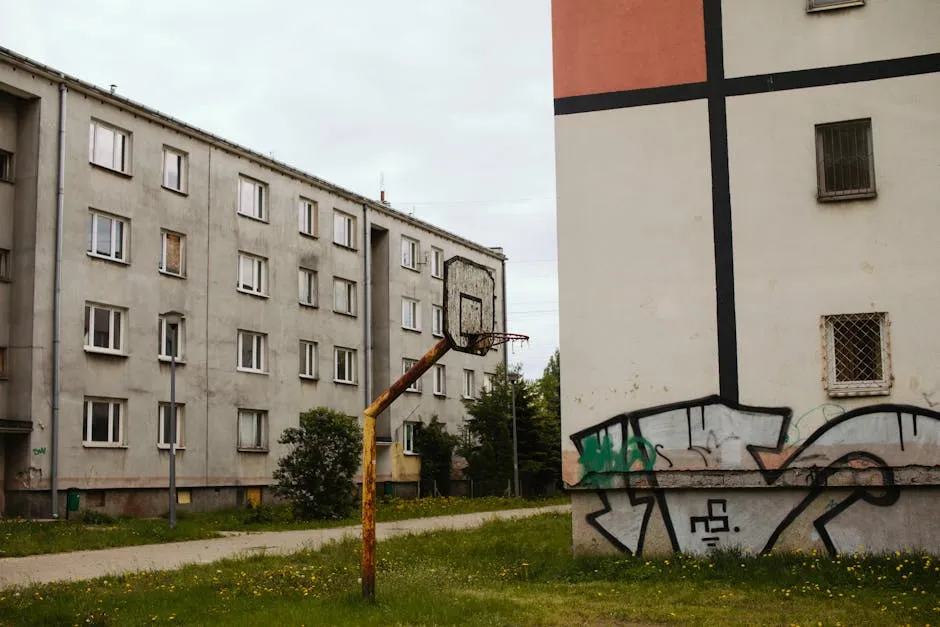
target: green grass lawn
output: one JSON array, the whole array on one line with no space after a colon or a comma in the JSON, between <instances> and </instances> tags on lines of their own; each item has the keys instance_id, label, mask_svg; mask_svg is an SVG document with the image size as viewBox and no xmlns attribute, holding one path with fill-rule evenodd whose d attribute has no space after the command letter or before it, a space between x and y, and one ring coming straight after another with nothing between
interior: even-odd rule
<instances>
[{"instance_id":1,"label":"green grass lawn","mask_svg":"<svg viewBox=\"0 0 940 627\"><path fill-rule=\"evenodd\" d=\"M681 556L655 560L622 556L574 558L570 557L571 528L569 515L545 515L522 520L492 522L475 531L449 531L397 538L378 544L377 602L370 604L360 598L358 542L349 541L288 557L256 557L165 572L145 573L71 584L56 584L0 591L0 625L133 625L169 622L186 625L603 625L689 624L694 625L862 625L933 624L940 622L940 574L933 557L909 555L825 557L792 553L745 559L731 553L718 554L710 561Z\"/></svg>"},{"instance_id":2,"label":"green grass lawn","mask_svg":"<svg viewBox=\"0 0 940 627\"><path fill-rule=\"evenodd\" d=\"M244 508L202 513L180 512L175 529L170 529L166 519L145 519L131 518L109 519L95 514L81 515L70 521L40 522L12 519L0 519L0 558L29 555L190 540L219 537L219 531L268 531L333 527L360 524L360 514L358 510L348 519L321 521L294 521L287 506L265 507L257 509ZM548 499L529 500L495 497L474 498L432 497L417 499L390 499L378 502L376 516L378 522L437 516L569 503L567 496Z\"/></svg>"}]
</instances>

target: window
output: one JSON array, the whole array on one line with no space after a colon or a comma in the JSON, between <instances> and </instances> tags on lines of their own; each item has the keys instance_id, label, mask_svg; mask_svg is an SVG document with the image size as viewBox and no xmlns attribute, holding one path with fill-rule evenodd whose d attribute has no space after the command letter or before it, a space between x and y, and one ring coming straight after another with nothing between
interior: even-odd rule
<instances>
[{"instance_id":1,"label":"window","mask_svg":"<svg viewBox=\"0 0 940 627\"><path fill-rule=\"evenodd\" d=\"M318 237L318 207L317 202L301 197L299 201L299 232L306 235Z\"/></svg>"},{"instance_id":2,"label":"window","mask_svg":"<svg viewBox=\"0 0 940 627\"><path fill-rule=\"evenodd\" d=\"M354 384L356 372L356 351L348 348L336 347L334 351L334 381L342 383Z\"/></svg>"},{"instance_id":3,"label":"window","mask_svg":"<svg viewBox=\"0 0 940 627\"><path fill-rule=\"evenodd\" d=\"M416 300L408 298L402 298L402 327L409 330L420 331L420 302Z\"/></svg>"},{"instance_id":4,"label":"window","mask_svg":"<svg viewBox=\"0 0 940 627\"><path fill-rule=\"evenodd\" d=\"M85 351L121 353L123 345L123 326L125 310L97 304L86 304L85 309L84 334L84 347Z\"/></svg>"},{"instance_id":5,"label":"window","mask_svg":"<svg viewBox=\"0 0 940 627\"><path fill-rule=\"evenodd\" d=\"M99 121L92 120L90 124L90 135L89 158L90 162L109 169L128 174L130 167L130 133L105 124Z\"/></svg>"},{"instance_id":6,"label":"window","mask_svg":"<svg viewBox=\"0 0 940 627\"><path fill-rule=\"evenodd\" d=\"M9 375L7 368L7 347L0 347L0 379L6 379Z\"/></svg>"},{"instance_id":7,"label":"window","mask_svg":"<svg viewBox=\"0 0 940 627\"><path fill-rule=\"evenodd\" d=\"M314 379L318 378L317 357L318 359L317 342L305 341L301 340L299 344L299 355L300 359L299 370L299 377L304 378Z\"/></svg>"},{"instance_id":8,"label":"window","mask_svg":"<svg viewBox=\"0 0 940 627\"><path fill-rule=\"evenodd\" d=\"M417 362L417 360L406 358L402 359L402 373L403 375L409 371ZM405 392L421 392L421 387L420 378L414 382L406 388Z\"/></svg>"},{"instance_id":9,"label":"window","mask_svg":"<svg viewBox=\"0 0 940 627\"><path fill-rule=\"evenodd\" d=\"M417 452L415 446L415 435L417 428L417 423L405 422L402 429L403 441L402 440L403 448L403 452L406 454L416 454Z\"/></svg>"},{"instance_id":10,"label":"window","mask_svg":"<svg viewBox=\"0 0 940 627\"><path fill-rule=\"evenodd\" d=\"M401 237L401 266L413 270L417 270L418 257L419 251L419 242L416 240L403 236Z\"/></svg>"},{"instance_id":11,"label":"window","mask_svg":"<svg viewBox=\"0 0 940 627\"><path fill-rule=\"evenodd\" d=\"M340 313L351 315L356 315L356 283L343 279L334 277L334 311Z\"/></svg>"},{"instance_id":12,"label":"window","mask_svg":"<svg viewBox=\"0 0 940 627\"><path fill-rule=\"evenodd\" d=\"M355 229L355 219L353 216L334 210L334 230L333 239L334 243L349 248L355 248L356 244Z\"/></svg>"},{"instance_id":13,"label":"window","mask_svg":"<svg viewBox=\"0 0 940 627\"><path fill-rule=\"evenodd\" d=\"M163 184L164 187L178 192L185 193L187 188L187 154L169 147L164 147Z\"/></svg>"},{"instance_id":14,"label":"window","mask_svg":"<svg viewBox=\"0 0 940 627\"><path fill-rule=\"evenodd\" d=\"M238 213L242 215L260 220L267 220L267 209L266 205L267 195L267 187L265 183L246 177L240 175L238 185Z\"/></svg>"},{"instance_id":15,"label":"window","mask_svg":"<svg viewBox=\"0 0 940 627\"><path fill-rule=\"evenodd\" d=\"M472 370L464 369L463 374L463 397L467 399L475 398L476 393L475 380L475 372Z\"/></svg>"},{"instance_id":16,"label":"window","mask_svg":"<svg viewBox=\"0 0 940 627\"><path fill-rule=\"evenodd\" d=\"M238 370L253 372L265 372L266 366L266 334L239 330L237 339L238 347L238 359L237 366Z\"/></svg>"},{"instance_id":17,"label":"window","mask_svg":"<svg viewBox=\"0 0 940 627\"><path fill-rule=\"evenodd\" d=\"M268 423L266 411L250 409L238 409L238 449L245 451L267 451L267 431Z\"/></svg>"},{"instance_id":18,"label":"window","mask_svg":"<svg viewBox=\"0 0 940 627\"><path fill-rule=\"evenodd\" d=\"M431 256L431 276L435 278L443 278L443 250L432 247Z\"/></svg>"},{"instance_id":19,"label":"window","mask_svg":"<svg viewBox=\"0 0 940 627\"><path fill-rule=\"evenodd\" d=\"M87 252L91 255L118 261L126 261L126 221L116 217L94 211L89 214L88 231L88 239Z\"/></svg>"},{"instance_id":20,"label":"window","mask_svg":"<svg viewBox=\"0 0 940 627\"><path fill-rule=\"evenodd\" d=\"M432 334L439 337L443 336L443 307L436 305L432 305Z\"/></svg>"},{"instance_id":21,"label":"window","mask_svg":"<svg viewBox=\"0 0 940 627\"><path fill-rule=\"evenodd\" d=\"M483 384L482 388L484 392L491 392L494 390L496 381L495 380L495 373L484 373L484 377Z\"/></svg>"},{"instance_id":22,"label":"window","mask_svg":"<svg viewBox=\"0 0 940 627\"><path fill-rule=\"evenodd\" d=\"M238 279L237 290L255 295L264 296L267 294L267 259L246 253L239 252L238 257Z\"/></svg>"},{"instance_id":23,"label":"window","mask_svg":"<svg viewBox=\"0 0 940 627\"><path fill-rule=\"evenodd\" d=\"M83 423L83 445L88 446L119 446L123 444L123 428L124 406L126 401L118 399L94 398L85 398L84 402Z\"/></svg>"},{"instance_id":24,"label":"window","mask_svg":"<svg viewBox=\"0 0 940 627\"><path fill-rule=\"evenodd\" d=\"M433 393L436 395L441 396L445 395L446 391L445 382L446 384L445 365L435 364L433 367Z\"/></svg>"},{"instance_id":25,"label":"window","mask_svg":"<svg viewBox=\"0 0 940 627\"><path fill-rule=\"evenodd\" d=\"M177 362L183 359L184 351L183 353L185 334L185 320L181 320L178 326L170 323L161 315L158 320L158 357L164 359L168 360L175 355Z\"/></svg>"},{"instance_id":26,"label":"window","mask_svg":"<svg viewBox=\"0 0 940 627\"><path fill-rule=\"evenodd\" d=\"M11 262L11 252L7 249L0 248L0 281L9 281L12 279Z\"/></svg>"},{"instance_id":27,"label":"window","mask_svg":"<svg viewBox=\"0 0 940 627\"><path fill-rule=\"evenodd\" d=\"M166 402L161 402L158 406L158 448L169 448L172 440L170 429L172 424L169 418L171 414L170 409L170 403ZM176 449L185 448L184 427L184 406L179 403L175 403L176 433Z\"/></svg>"},{"instance_id":28,"label":"window","mask_svg":"<svg viewBox=\"0 0 940 627\"><path fill-rule=\"evenodd\" d=\"M181 277L185 276L185 236L181 234L168 231L161 231L161 251L160 272Z\"/></svg>"},{"instance_id":29,"label":"window","mask_svg":"<svg viewBox=\"0 0 940 627\"><path fill-rule=\"evenodd\" d=\"M840 8L857 6L861 6L865 4L865 0L807 0L807 11L812 11L836 8Z\"/></svg>"},{"instance_id":30,"label":"window","mask_svg":"<svg viewBox=\"0 0 940 627\"><path fill-rule=\"evenodd\" d=\"M827 389L830 396L888 394L893 380L890 373L887 313L861 313L823 316Z\"/></svg>"},{"instance_id":31,"label":"window","mask_svg":"<svg viewBox=\"0 0 940 627\"><path fill-rule=\"evenodd\" d=\"M13 182L14 180L13 157L12 153L0 150L0 181Z\"/></svg>"},{"instance_id":32,"label":"window","mask_svg":"<svg viewBox=\"0 0 940 627\"><path fill-rule=\"evenodd\" d=\"M832 200L871 197L876 194L873 159L871 119L816 125L816 143L818 194L819 200Z\"/></svg>"},{"instance_id":33,"label":"window","mask_svg":"<svg viewBox=\"0 0 940 627\"><path fill-rule=\"evenodd\" d=\"M317 297L318 288L317 285L317 273L312 270L301 268L299 270L299 304L314 307L318 306Z\"/></svg>"}]
</instances>

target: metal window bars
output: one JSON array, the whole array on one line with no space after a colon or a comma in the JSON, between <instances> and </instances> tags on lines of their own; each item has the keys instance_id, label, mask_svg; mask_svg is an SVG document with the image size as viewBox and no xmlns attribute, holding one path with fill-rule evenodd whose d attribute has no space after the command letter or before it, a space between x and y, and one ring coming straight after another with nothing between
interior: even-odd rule
<instances>
[{"instance_id":1,"label":"metal window bars","mask_svg":"<svg viewBox=\"0 0 940 627\"><path fill-rule=\"evenodd\" d=\"M890 387L890 380L886 313L861 313L824 316L827 368L827 386L831 394L847 394L886 393Z\"/></svg>"},{"instance_id":2,"label":"metal window bars","mask_svg":"<svg viewBox=\"0 0 940 627\"><path fill-rule=\"evenodd\" d=\"M875 196L875 190L871 124L871 119L864 119L816 126L818 189L819 200L832 200Z\"/></svg>"}]
</instances>

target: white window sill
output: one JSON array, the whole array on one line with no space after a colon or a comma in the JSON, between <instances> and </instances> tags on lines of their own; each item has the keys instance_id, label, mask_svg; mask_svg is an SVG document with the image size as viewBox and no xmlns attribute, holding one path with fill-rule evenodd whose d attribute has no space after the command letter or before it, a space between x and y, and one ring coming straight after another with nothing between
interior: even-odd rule
<instances>
[{"instance_id":1,"label":"white window sill","mask_svg":"<svg viewBox=\"0 0 940 627\"><path fill-rule=\"evenodd\" d=\"M414 389L408 388L404 390L404 393L409 394L421 394L421 389Z\"/></svg>"},{"instance_id":2,"label":"white window sill","mask_svg":"<svg viewBox=\"0 0 940 627\"><path fill-rule=\"evenodd\" d=\"M82 443L83 447L88 448L115 449L127 449L128 447L126 444L120 443L92 442L94 441L83 441Z\"/></svg>"},{"instance_id":3,"label":"white window sill","mask_svg":"<svg viewBox=\"0 0 940 627\"><path fill-rule=\"evenodd\" d=\"M308 238L315 239L319 239L318 235L319 234L302 231L299 230L298 233L303 236Z\"/></svg>"},{"instance_id":4,"label":"white window sill","mask_svg":"<svg viewBox=\"0 0 940 627\"><path fill-rule=\"evenodd\" d=\"M168 364L174 362L170 356L162 355L158 355L158 361ZM177 358L175 361L175 365L184 365L187 363L185 359L181 358Z\"/></svg>"},{"instance_id":5,"label":"white window sill","mask_svg":"<svg viewBox=\"0 0 940 627\"><path fill-rule=\"evenodd\" d=\"M170 187L163 183L162 187L163 189L174 193L181 196L186 197L188 196L188 191L183 190Z\"/></svg>"},{"instance_id":6,"label":"white window sill","mask_svg":"<svg viewBox=\"0 0 940 627\"><path fill-rule=\"evenodd\" d=\"M159 269L158 272L162 275L173 278L178 279L186 279L186 275L172 272L164 269Z\"/></svg>"},{"instance_id":7,"label":"white window sill","mask_svg":"<svg viewBox=\"0 0 940 627\"><path fill-rule=\"evenodd\" d=\"M300 302L298 304L302 307L312 309L317 309L319 308L318 304L299 301Z\"/></svg>"},{"instance_id":8,"label":"white window sill","mask_svg":"<svg viewBox=\"0 0 940 627\"><path fill-rule=\"evenodd\" d=\"M157 448L161 450L164 450L169 451L171 445L167 444L157 444ZM175 451L178 451L185 450L185 445L176 445L175 447Z\"/></svg>"},{"instance_id":9,"label":"white window sill","mask_svg":"<svg viewBox=\"0 0 940 627\"><path fill-rule=\"evenodd\" d=\"M236 371L248 374L263 375L268 375L269 373L268 371L257 369L248 368L237 366Z\"/></svg>"},{"instance_id":10,"label":"white window sill","mask_svg":"<svg viewBox=\"0 0 940 627\"><path fill-rule=\"evenodd\" d=\"M476 397L472 396L464 395L462 397L463 400L476 400Z\"/></svg>"},{"instance_id":11,"label":"white window sill","mask_svg":"<svg viewBox=\"0 0 940 627\"><path fill-rule=\"evenodd\" d=\"M440 392L434 392L433 394L435 397L443 399L446 398L446 393Z\"/></svg>"},{"instance_id":12,"label":"white window sill","mask_svg":"<svg viewBox=\"0 0 940 627\"><path fill-rule=\"evenodd\" d=\"M265 224L269 223L268 219L262 217L258 217L251 214L240 212L242 211L237 211L237 215L251 220Z\"/></svg>"},{"instance_id":13,"label":"white window sill","mask_svg":"<svg viewBox=\"0 0 940 627\"><path fill-rule=\"evenodd\" d=\"M348 316L346 317L356 318L357 314L355 313L337 310L334 309L333 312L339 315Z\"/></svg>"},{"instance_id":14,"label":"white window sill","mask_svg":"<svg viewBox=\"0 0 940 627\"><path fill-rule=\"evenodd\" d=\"M422 329L419 327L410 327L402 325L402 329L406 331L417 333L421 333Z\"/></svg>"},{"instance_id":15,"label":"white window sill","mask_svg":"<svg viewBox=\"0 0 940 627\"><path fill-rule=\"evenodd\" d=\"M414 457L420 457L420 453L412 451L408 451L406 450L402 452L405 456Z\"/></svg>"},{"instance_id":16,"label":"white window sill","mask_svg":"<svg viewBox=\"0 0 940 627\"><path fill-rule=\"evenodd\" d=\"M259 298L268 299L269 295L265 293L253 291L248 290L239 286L236 286L236 290L240 293Z\"/></svg>"},{"instance_id":17,"label":"white window sill","mask_svg":"<svg viewBox=\"0 0 940 627\"><path fill-rule=\"evenodd\" d=\"M431 274L431 278L441 280L443 280L443 275L441 275Z\"/></svg>"},{"instance_id":18,"label":"white window sill","mask_svg":"<svg viewBox=\"0 0 940 627\"><path fill-rule=\"evenodd\" d=\"M125 358L129 357L127 353L117 350L107 349L99 347L89 346L84 346L84 350L86 353L100 355L115 357Z\"/></svg>"},{"instance_id":19,"label":"white window sill","mask_svg":"<svg viewBox=\"0 0 940 627\"><path fill-rule=\"evenodd\" d=\"M116 169L111 166L102 164L92 161L88 162L95 168L117 175L130 179L133 175L129 172Z\"/></svg>"},{"instance_id":20,"label":"white window sill","mask_svg":"<svg viewBox=\"0 0 940 627\"><path fill-rule=\"evenodd\" d=\"M269 452L268 448L239 447L238 447L237 451L241 453L267 454Z\"/></svg>"},{"instance_id":21,"label":"white window sill","mask_svg":"<svg viewBox=\"0 0 940 627\"><path fill-rule=\"evenodd\" d=\"M351 381L336 379L334 378L333 382L337 384L347 385L351 386L355 386L356 382L355 381Z\"/></svg>"},{"instance_id":22,"label":"white window sill","mask_svg":"<svg viewBox=\"0 0 940 627\"><path fill-rule=\"evenodd\" d=\"M319 380L319 377L314 375L308 375L300 374L299 377L302 380L315 382Z\"/></svg>"},{"instance_id":23,"label":"white window sill","mask_svg":"<svg viewBox=\"0 0 940 627\"><path fill-rule=\"evenodd\" d=\"M129 262L124 259L120 259L113 257L97 253L90 251L86 251L86 255L91 258L110 262L121 265L128 266Z\"/></svg>"},{"instance_id":24,"label":"white window sill","mask_svg":"<svg viewBox=\"0 0 940 627\"><path fill-rule=\"evenodd\" d=\"M432 336L434 337L443 338L445 334L437 332L432 332Z\"/></svg>"},{"instance_id":25,"label":"white window sill","mask_svg":"<svg viewBox=\"0 0 940 627\"><path fill-rule=\"evenodd\" d=\"M857 397L880 396L887 396L891 394L889 385L874 387L847 387L841 388L837 387L833 388L832 387L827 390L828 396L832 398Z\"/></svg>"},{"instance_id":26,"label":"white window sill","mask_svg":"<svg viewBox=\"0 0 940 627\"><path fill-rule=\"evenodd\" d=\"M401 264L401 267L416 273L420 273L420 271L415 265L415 267L404 265L406 264Z\"/></svg>"},{"instance_id":27,"label":"white window sill","mask_svg":"<svg viewBox=\"0 0 940 627\"><path fill-rule=\"evenodd\" d=\"M333 244L336 246L356 253L357 249L355 246L348 245L344 243L336 242L334 239Z\"/></svg>"}]
</instances>

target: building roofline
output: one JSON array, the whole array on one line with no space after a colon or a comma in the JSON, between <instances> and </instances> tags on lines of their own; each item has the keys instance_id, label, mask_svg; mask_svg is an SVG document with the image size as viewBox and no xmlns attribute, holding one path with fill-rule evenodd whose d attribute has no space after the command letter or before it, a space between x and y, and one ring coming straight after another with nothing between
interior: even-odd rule
<instances>
[{"instance_id":1,"label":"building roofline","mask_svg":"<svg viewBox=\"0 0 940 627\"><path fill-rule=\"evenodd\" d=\"M11 64L54 81L66 84L69 89L97 98L107 103L188 135L218 148L257 162L285 175L316 186L343 198L445 238L496 259L505 260L505 256L498 247L488 247L474 242L393 208L377 200L366 197L226 139L144 105L67 74L0 46L0 57Z\"/></svg>"}]
</instances>

